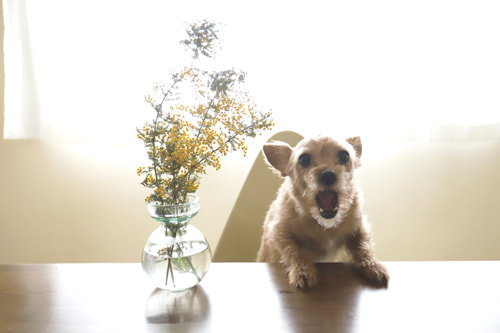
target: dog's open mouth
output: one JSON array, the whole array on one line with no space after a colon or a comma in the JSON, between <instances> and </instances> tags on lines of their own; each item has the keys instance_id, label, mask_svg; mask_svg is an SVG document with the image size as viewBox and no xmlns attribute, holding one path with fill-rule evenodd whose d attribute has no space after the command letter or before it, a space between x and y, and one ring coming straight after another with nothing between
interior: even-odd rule
<instances>
[{"instance_id":1,"label":"dog's open mouth","mask_svg":"<svg viewBox=\"0 0 500 333\"><path fill-rule=\"evenodd\" d=\"M338 196L336 192L330 190L326 190L318 193L316 197L316 201L319 209L320 214L323 218L330 219L336 216L338 209Z\"/></svg>"}]
</instances>

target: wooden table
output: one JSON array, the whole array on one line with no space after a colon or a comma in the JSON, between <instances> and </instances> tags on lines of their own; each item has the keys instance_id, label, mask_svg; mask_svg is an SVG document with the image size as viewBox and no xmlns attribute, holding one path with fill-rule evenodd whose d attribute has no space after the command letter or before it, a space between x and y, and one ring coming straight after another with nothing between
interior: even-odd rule
<instances>
[{"instance_id":1,"label":"wooden table","mask_svg":"<svg viewBox=\"0 0 500 333\"><path fill-rule=\"evenodd\" d=\"M202 283L193 290L181 294L152 289L138 264L58 264L36 265L0 265L0 332L250 332L500 332L500 262L496 261L479 262L386 262L391 275L389 287L380 289L372 287L359 278L354 267L348 264L318 264L321 279L316 287L306 291L298 291L289 286L279 266L259 263L214 263Z\"/></svg>"}]
</instances>

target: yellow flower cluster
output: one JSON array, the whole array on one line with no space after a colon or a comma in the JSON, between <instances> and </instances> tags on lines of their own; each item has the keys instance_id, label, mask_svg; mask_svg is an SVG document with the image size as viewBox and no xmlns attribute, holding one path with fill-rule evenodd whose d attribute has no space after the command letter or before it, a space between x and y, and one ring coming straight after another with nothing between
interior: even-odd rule
<instances>
[{"instance_id":1,"label":"yellow flower cluster","mask_svg":"<svg viewBox=\"0 0 500 333\"><path fill-rule=\"evenodd\" d=\"M234 70L211 72L202 70L195 66L195 61L205 50L213 50L214 30L215 26L204 22L201 26L191 25L190 40L184 42L194 51L192 66L173 73L169 85L157 84L153 87L153 93L144 96L155 112L154 120L137 129L137 137L144 142L151 165L138 167L137 174L144 177L142 184L153 189L153 193L146 198L147 202L155 201L165 203L179 203L185 200L187 193L193 193L198 189L200 178L206 171L206 167L221 168L221 157L233 150L239 150L247 154L246 138L255 136L265 130L271 129L274 125L270 112L262 113L243 88L244 75Z\"/></svg>"}]
</instances>

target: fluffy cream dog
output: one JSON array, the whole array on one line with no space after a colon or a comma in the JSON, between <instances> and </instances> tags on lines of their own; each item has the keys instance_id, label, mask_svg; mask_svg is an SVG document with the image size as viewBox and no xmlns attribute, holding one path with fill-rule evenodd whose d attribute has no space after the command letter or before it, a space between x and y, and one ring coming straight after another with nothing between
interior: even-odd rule
<instances>
[{"instance_id":1,"label":"fluffy cream dog","mask_svg":"<svg viewBox=\"0 0 500 333\"><path fill-rule=\"evenodd\" d=\"M378 285L386 286L389 278L386 268L376 260L373 253L369 228L362 214L360 203L360 190L356 182L356 170L360 165L362 146L360 137L353 137L343 141L338 141L326 136L301 140L294 149L285 143L278 142L266 144L263 149L266 159L285 179L278 192L277 197L270 207L264 223L264 230L257 258L259 262L282 263L287 271L290 285L300 288L310 287L316 284L317 274L314 263L320 261L330 261L343 244L366 279Z\"/></svg>"}]
</instances>

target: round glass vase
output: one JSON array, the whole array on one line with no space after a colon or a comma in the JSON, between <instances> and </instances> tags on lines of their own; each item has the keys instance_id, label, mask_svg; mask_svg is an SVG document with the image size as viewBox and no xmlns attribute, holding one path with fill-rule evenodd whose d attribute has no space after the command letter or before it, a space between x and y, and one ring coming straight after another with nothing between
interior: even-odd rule
<instances>
[{"instance_id":1,"label":"round glass vase","mask_svg":"<svg viewBox=\"0 0 500 333\"><path fill-rule=\"evenodd\" d=\"M186 203L167 205L169 204L152 203L148 204L148 210L151 217L160 222L160 226L151 233L144 248L141 261L143 269L157 288L173 291L180 291L194 287L203 279L209 268L212 256L210 247L205 237L197 228L190 224L190 219L198 213L200 206L199 198L193 194L188 194Z\"/></svg>"}]
</instances>

